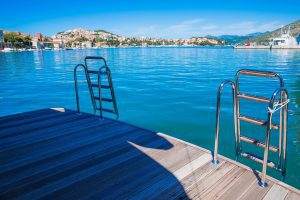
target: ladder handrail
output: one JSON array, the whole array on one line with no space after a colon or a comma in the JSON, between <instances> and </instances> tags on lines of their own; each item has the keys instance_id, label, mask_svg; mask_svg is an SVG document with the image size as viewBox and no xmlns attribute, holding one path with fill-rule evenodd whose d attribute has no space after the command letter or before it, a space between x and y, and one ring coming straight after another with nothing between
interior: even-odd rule
<instances>
[{"instance_id":1,"label":"ladder handrail","mask_svg":"<svg viewBox=\"0 0 300 200\"><path fill-rule=\"evenodd\" d=\"M235 98L236 93L235 86L234 82L230 81L231 80L227 80L223 82L219 87L217 95L217 103L216 122L216 127L215 138L215 142L213 158L212 163L217 164L219 163L218 156L218 146L219 134L220 116L220 110L221 96L223 88L225 85L230 84L232 89L233 101L234 107L233 105L234 118L234 122L235 138L236 138L235 142L236 150L236 154L237 154L239 150L236 148L238 148L237 144L239 137L237 137L237 125L236 120L237 122L236 115L236 96Z\"/></svg>"},{"instance_id":2,"label":"ladder handrail","mask_svg":"<svg viewBox=\"0 0 300 200\"><path fill-rule=\"evenodd\" d=\"M86 78L88 85L88 89L89 87L90 94L94 109L95 111L95 101L93 97L92 98L93 91L90 84L89 77L87 72L87 68L86 66L82 64L79 64L75 66L74 71L74 79L75 87L76 97L77 111L78 115L80 113L80 109L79 96L78 88L77 77L77 69L80 67L82 67L84 70Z\"/></svg>"},{"instance_id":3,"label":"ladder handrail","mask_svg":"<svg viewBox=\"0 0 300 200\"><path fill-rule=\"evenodd\" d=\"M262 176L260 184L260 186L265 187L267 186L266 179L267 165L268 159L268 155L270 143L270 138L272 122L273 112L268 112L268 117L267 130L265 142L266 147L264 151L264 158L263 163ZM284 115L283 124L283 141L279 141L280 145L283 145L283 153L281 150L279 157L280 158L279 162L282 173L283 178L285 177L286 167L286 150L287 122L287 118L288 104L287 104L283 106L284 110L283 115ZM288 93L286 89L282 87L277 89L276 89L270 99L269 108L272 109L274 108L274 103L277 95L280 94L280 99L282 102L282 95L284 95L284 99L288 101ZM282 119L282 108L280 110L280 122ZM281 137L282 137L282 136L280 133Z\"/></svg>"},{"instance_id":4,"label":"ladder handrail","mask_svg":"<svg viewBox=\"0 0 300 200\"><path fill-rule=\"evenodd\" d=\"M107 63L105 59L106 58L104 58L100 56L86 56L84 60L85 60L85 65L88 66L87 64L87 60L96 60L94 59L99 60L103 60L104 64L104 66L108 67L107 66Z\"/></svg>"},{"instance_id":5,"label":"ladder handrail","mask_svg":"<svg viewBox=\"0 0 300 200\"><path fill-rule=\"evenodd\" d=\"M280 88L284 87L284 82L282 77L277 73L272 72L268 71L247 69L242 69L238 70L235 76L236 92L238 95L239 93L239 83L238 79L240 74L242 74L252 76L257 76L273 78L278 78L278 79L280 83ZM270 75L271 76L266 76L266 75ZM237 111L239 112L239 108ZM239 104L239 102L236 103ZM238 104L237 106L239 106ZM259 75L260 74L262 75Z\"/></svg>"},{"instance_id":6,"label":"ladder handrail","mask_svg":"<svg viewBox=\"0 0 300 200\"><path fill-rule=\"evenodd\" d=\"M106 64L106 62L104 58L105 66L101 67L99 71L100 73L101 71L101 70L105 68L105 69L107 73L109 85L111 89L110 91L112 99L113 99L113 103L114 109L116 113L117 119L119 118L119 114L118 109L116 102L116 98L114 92L113 93L114 89L112 79L111 72L109 68Z\"/></svg>"},{"instance_id":7,"label":"ladder handrail","mask_svg":"<svg viewBox=\"0 0 300 200\"><path fill-rule=\"evenodd\" d=\"M75 66L74 71L74 77L75 87L76 97L77 111L78 115L80 112L80 108L77 78L77 72L78 68L83 67L84 71L88 85L89 90L94 110L95 115L98 109L100 113L100 118L103 119L103 112L110 112L115 114L117 119L119 118L119 114L115 96L114 91L111 74L110 69L108 68L106 60L102 57L98 56L86 56L84 60L85 60L85 64L79 64ZM111 100L109 101L113 103L113 111L108 110L110 109L103 108L102 101L102 100L105 101L110 100L106 98L102 98L102 91L101 76L102 74L106 74L108 83L109 84L108 88L107 86L103 87L110 90ZM97 71L90 70L88 69L87 60L88 60L91 59L101 60L105 63L104 64L103 66L99 67ZM99 95L99 97L95 97L93 87L95 87L95 84L92 84L90 76L90 72L91 73L97 74L97 78L98 82L97 86ZM97 108L96 99L99 100L99 108Z\"/></svg>"},{"instance_id":8,"label":"ladder handrail","mask_svg":"<svg viewBox=\"0 0 300 200\"><path fill-rule=\"evenodd\" d=\"M235 76L236 82L237 85L238 81L238 77L241 73L242 74L253 76L257 76L273 78L278 78L280 82L280 87L284 87L284 83L282 77L277 73L276 73L269 71L259 70L242 69L238 70Z\"/></svg>"}]
</instances>

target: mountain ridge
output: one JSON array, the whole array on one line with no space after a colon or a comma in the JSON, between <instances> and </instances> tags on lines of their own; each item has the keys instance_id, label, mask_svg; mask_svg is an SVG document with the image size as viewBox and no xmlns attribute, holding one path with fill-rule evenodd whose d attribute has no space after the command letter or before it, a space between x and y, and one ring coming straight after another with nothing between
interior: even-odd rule
<instances>
[{"instance_id":1,"label":"mountain ridge","mask_svg":"<svg viewBox=\"0 0 300 200\"><path fill-rule=\"evenodd\" d=\"M255 37L249 38L249 40L251 43L264 44L269 43L273 38L280 37L281 35L281 30L286 31L290 29L290 34L294 37L299 37L300 35L300 20L298 20L276 29L272 31L266 32L263 34L259 35ZM244 40L240 42L245 43L246 43L247 38Z\"/></svg>"},{"instance_id":2,"label":"mountain ridge","mask_svg":"<svg viewBox=\"0 0 300 200\"><path fill-rule=\"evenodd\" d=\"M240 42L245 40L249 38L255 37L263 34L267 32L254 32L256 33L252 33L245 35L232 35L228 34L217 36L213 36L209 35L205 37L209 37L217 39L226 41L229 45L233 45L237 43L241 43Z\"/></svg>"}]
</instances>

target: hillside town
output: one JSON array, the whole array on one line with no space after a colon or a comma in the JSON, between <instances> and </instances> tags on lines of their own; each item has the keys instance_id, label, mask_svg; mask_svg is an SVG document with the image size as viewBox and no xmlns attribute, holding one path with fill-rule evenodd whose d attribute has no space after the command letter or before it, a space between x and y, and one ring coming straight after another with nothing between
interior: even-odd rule
<instances>
[{"instance_id":1,"label":"hillside town","mask_svg":"<svg viewBox=\"0 0 300 200\"><path fill-rule=\"evenodd\" d=\"M194 37L187 39L162 39L142 37L141 38L120 36L103 30L87 30L80 28L60 32L53 36L49 37L45 36L40 33L36 33L35 35L25 34L27 33L16 32L4 30L0 30L0 50L39 50L46 49L44 50L59 49L71 49L94 48L119 47L123 47L140 46L144 47L151 46L217 46L215 45L221 46L226 45L226 42L218 39L205 37Z\"/></svg>"}]
</instances>

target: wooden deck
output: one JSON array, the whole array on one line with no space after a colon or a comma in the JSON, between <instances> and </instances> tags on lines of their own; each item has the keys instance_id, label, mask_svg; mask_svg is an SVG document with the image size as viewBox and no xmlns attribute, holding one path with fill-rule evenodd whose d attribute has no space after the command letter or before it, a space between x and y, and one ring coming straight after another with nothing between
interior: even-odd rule
<instances>
[{"instance_id":1,"label":"wooden deck","mask_svg":"<svg viewBox=\"0 0 300 200\"><path fill-rule=\"evenodd\" d=\"M231 199L300 199L300 191L272 178L268 179L269 187L263 189L257 185L257 177L252 170L227 158L221 157L221 162L218 166L211 163L211 153L204 149L161 133L156 133L121 122L109 119L99 120L96 116L88 114L77 115L74 111L62 109L44 109L0 118L0 199L35 199L39 198L52 199Z\"/></svg>"}]
</instances>

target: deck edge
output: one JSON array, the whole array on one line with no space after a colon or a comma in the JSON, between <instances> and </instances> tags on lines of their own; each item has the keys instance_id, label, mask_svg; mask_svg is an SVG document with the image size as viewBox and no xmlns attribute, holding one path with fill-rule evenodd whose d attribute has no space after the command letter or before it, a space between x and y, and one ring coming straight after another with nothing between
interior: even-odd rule
<instances>
[{"instance_id":1,"label":"deck edge","mask_svg":"<svg viewBox=\"0 0 300 200\"><path fill-rule=\"evenodd\" d=\"M180 139L163 133L159 132L157 134L177 141L193 147L210 154L212 155L212 152L209 150L191 143ZM299 196L300 194L300 190L294 187L276 179L272 177L267 175L267 179L289 190L289 191L297 193ZM239 162L233 160L224 156L219 154L218 156L224 160L225 160L248 171L254 172L253 171L253 169ZM255 170L260 176L261 174L261 172L256 170Z\"/></svg>"}]
</instances>

